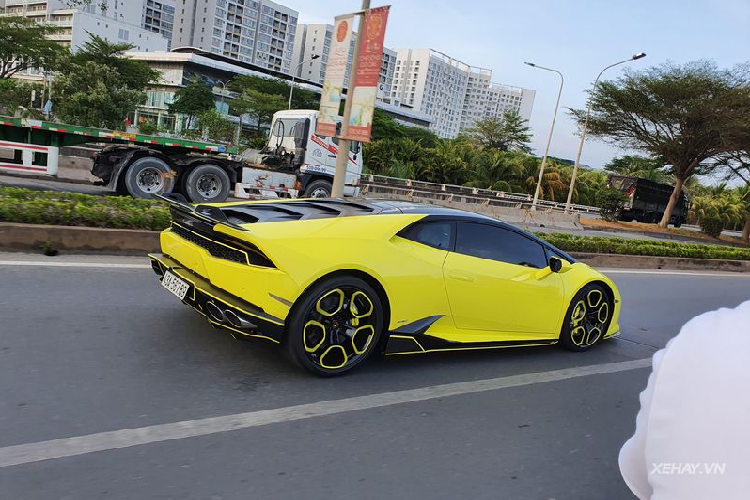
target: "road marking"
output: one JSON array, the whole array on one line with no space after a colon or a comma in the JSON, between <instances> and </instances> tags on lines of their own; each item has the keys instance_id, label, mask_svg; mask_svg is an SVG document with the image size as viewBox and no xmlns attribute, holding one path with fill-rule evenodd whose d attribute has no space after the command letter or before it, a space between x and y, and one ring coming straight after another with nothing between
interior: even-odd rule
<instances>
[{"instance_id":1,"label":"road marking","mask_svg":"<svg viewBox=\"0 0 750 500\"><path fill-rule=\"evenodd\" d=\"M624 269L597 269L605 274L636 274L659 275L673 275L696 276L719 277L742 277L746 278L750 277L750 273L742 272L732 272L730 271L722 273L710 273L702 272L682 271L660 270L646 270Z\"/></svg>"},{"instance_id":2,"label":"road marking","mask_svg":"<svg viewBox=\"0 0 750 500\"><path fill-rule=\"evenodd\" d=\"M564 380L594 375L609 374L645 368L651 365L650 357L630 361L569 368L551 371L525 374L475 381L453 383L408 390L375 394L330 401L323 401L275 409L255 411L217 417L168 423L132 429L127 429L11 446L0 448L0 468L140 445L207 435L223 432L311 418L447 397Z\"/></svg>"},{"instance_id":3,"label":"road marking","mask_svg":"<svg viewBox=\"0 0 750 500\"><path fill-rule=\"evenodd\" d=\"M97 262L93 263L89 262L61 262L39 261L11 261L5 260L0 262L0 266L20 266L43 267L64 267L103 268L132 269L151 269L151 265L145 264L117 263L105 263Z\"/></svg>"}]
</instances>

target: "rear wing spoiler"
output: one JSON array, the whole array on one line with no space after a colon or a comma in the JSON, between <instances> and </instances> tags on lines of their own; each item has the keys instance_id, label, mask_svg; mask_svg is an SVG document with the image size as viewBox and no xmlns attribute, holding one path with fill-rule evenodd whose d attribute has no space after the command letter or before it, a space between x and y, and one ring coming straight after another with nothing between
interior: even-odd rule
<instances>
[{"instance_id":1,"label":"rear wing spoiler","mask_svg":"<svg viewBox=\"0 0 750 500\"><path fill-rule=\"evenodd\" d=\"M209 223L225 225L233 229L243 231L248 231L239 225L229 221L226 215L220 208L213 206L200 204L196 205L190 204L183 195L176 193L168 194L154 194L153 196L166 202L172 210L176 210Z\"/></svg>"}]
</instances>

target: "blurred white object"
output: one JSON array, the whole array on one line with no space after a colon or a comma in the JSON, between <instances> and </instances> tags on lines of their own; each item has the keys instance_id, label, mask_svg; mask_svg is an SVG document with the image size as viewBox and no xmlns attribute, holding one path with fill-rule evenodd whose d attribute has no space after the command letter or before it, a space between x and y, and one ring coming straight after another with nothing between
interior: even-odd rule
<instances>
[{"instance_id":1,"label":"blurred white object","mask_svg":"<svg viewBox=\"0 0 750 500\"><path fill-rule=\"evenodd\" d=\"M626 483L640 500L747 500L750 496L750 330L750 300L733 309L721 309L698 316L683 326L680 333L653 356L653 370L646 389L640 395L641 409L637 416L635 434L622 447L619 457L620 470Z\"/></svg>"}]
</instances>

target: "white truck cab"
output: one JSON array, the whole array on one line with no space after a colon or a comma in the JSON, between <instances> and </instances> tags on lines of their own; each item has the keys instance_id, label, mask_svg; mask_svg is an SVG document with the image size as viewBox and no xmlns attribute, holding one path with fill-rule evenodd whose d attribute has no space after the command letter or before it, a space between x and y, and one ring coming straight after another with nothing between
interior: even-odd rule
<instances>
[{"instance_id":1,"label":"white truck cab","mask_svg":"<svg viewBox=\"0 0 750 500\"><path fill-rule=\"evenodd\" d=\"M276 112L273 117L267 145L260 151L257 166L243 168L242 181L236 188L236 197L250 197L254 195L260 197L330 197L332 190L332 183L336 168L336 157L338 149L338 139L318 136L315 133L319 111L315 110L285 110ZM345 196L355 196L359 194L359 181L363 165L362 145L358 142L353 142L348 160L344 192Z\"/></svg>"}]
</instances>

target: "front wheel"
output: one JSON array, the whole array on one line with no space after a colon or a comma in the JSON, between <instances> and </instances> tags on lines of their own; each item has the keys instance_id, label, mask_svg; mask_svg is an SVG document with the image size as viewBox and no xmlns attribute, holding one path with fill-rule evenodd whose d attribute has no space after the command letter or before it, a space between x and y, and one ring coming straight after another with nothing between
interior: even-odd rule
<instances>
[{"instance_id":1,"label":"front wheel","mask_svg":"<svg viewBox=\"0 0 750 500\"><path fill-rule=\"evenodd\" d=\"M333 376L347 372L368 358L378 344L385 322L382 303L378 295L369 284L358 278L350 276L342 276L320 282L303 295L290 314L284 348L288 357L299 366L319 376Z\"/></svg>"},{"instance_id":2,"label":"front wheel","mask_svg":"<svg viewBox=\"0 0 750 500\"><path fill-rule=\"evenodd\" d=\"M581 289L573 298L566 314L560 337L560 344L565 348L572 351L583 351L587 350L600 341L606 333L610 323L614 309L611 300L602 286L595 284L590 284Z\"/></svg>"},{"instance_id":3,"label":"front wheel","mask_svg":"<svg viewBox=\"0 0 750 500\"><path fill-rule=\"evenodd\" d=\"M330 198L332 191L332 187L331 183L325 180L319 180L314 181L308 185L305 191L305 197L310 198Z\"/></svg>"}]
</instances>

